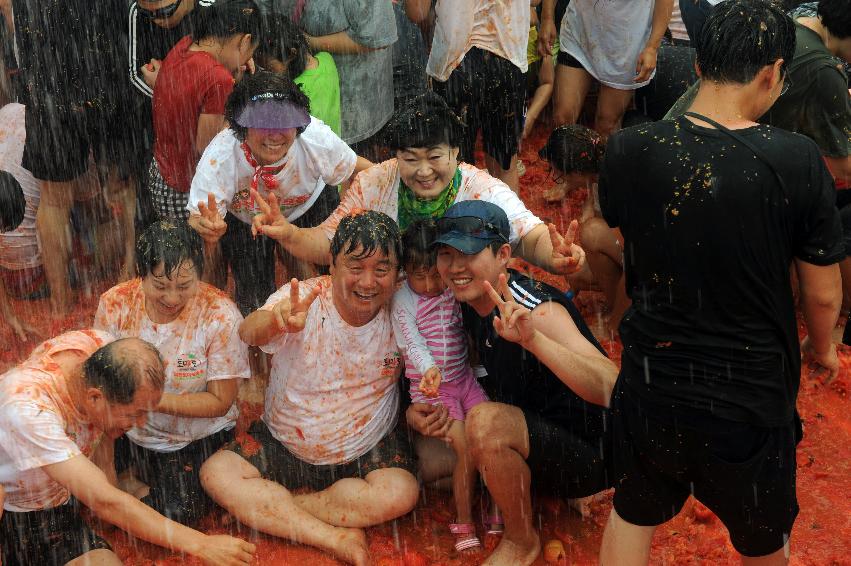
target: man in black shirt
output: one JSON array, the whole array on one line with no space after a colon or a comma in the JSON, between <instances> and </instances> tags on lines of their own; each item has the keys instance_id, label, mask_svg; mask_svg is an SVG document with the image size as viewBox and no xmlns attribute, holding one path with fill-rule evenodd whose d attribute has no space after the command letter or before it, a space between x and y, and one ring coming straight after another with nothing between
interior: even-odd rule
<instances>
[{"instance_id":1,"label":"man in black shirt","mask_svg":"<svg viewBox=\"0 0 851 566\"><path fill-rule=\"evenodd\" d=\"M604 218L623 234L627 291L633 302L619 326L623 345L622 368L612 399L615 476L614 508L604 534L601 565L647 564L654 528L677 515L690 493L711 509L726 526L745 563L786 564L786 546L798 509L795 493L795 446L801 435L795 404L800 378L800 352L835 376L839 365L831 338L841 298L838 265L845 254L832 181L815 144L804 136L755 122L783 92L786 62L791 60L795 44L795 25L779 8L763 0L728 0L710 13L697 45L697 63L702 79L696 99L685 116L623 131L610 139L598 189ZM799 274L801 309L810 334L800 349L789 272L793 261Z\"/></svg>"},{"instance_id":2,"label":"man in black shirt","mask_svg":"<svg viewBox=\"0 0 851 566\"><path fill-rule=\"evenodd\" d=\"M534 478L534 488L576 499L592 495L611 485L608 469L609 439L606 409L617 372L571 302L560 291L505 268L513 251L508 243L509 225L505 211L496 205L478 200L456 202L438 222L437 270L464 308L464 319L480 361L489 374L482 384L492 401L479 404L468 413L466 424L468 449L504 519L505 531L501 542L485 564L498 565L530 565L539 553L540 543L532 524L530 482Z\"/></svg>"}]
</instances>

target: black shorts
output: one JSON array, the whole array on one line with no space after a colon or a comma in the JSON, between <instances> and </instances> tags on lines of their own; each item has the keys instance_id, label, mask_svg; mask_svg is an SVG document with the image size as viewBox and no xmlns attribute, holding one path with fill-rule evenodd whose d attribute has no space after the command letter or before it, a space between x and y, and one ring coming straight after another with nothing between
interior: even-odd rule
<instances>
[{"instance_id":1,"label":"black shorts","mask_svg":"<svg viewBox=\"0 0 851 566\"><path fill-rule=\"evenodd\" d=\"M102 549L111 550L109 543L102 538L85 522L80 514L81 507L73 497L67 504L53 508L28 512L17 512L5 511L0 522L0 562L5 566L28 566L44 564L53 564L62 565L91 551Z\"/></svg>"},{"instance_id":2,"label":"black shorts","mask_svg":"<svg viewBox=\"0 0 851 566\"><path fill-rule=\"evenodd\" d=\"M276 254L277 241L259 234L255 239L251 231L251 225L246 223L231 213L227 213L224 219L227 225L227 230L220 240L224 261L230 267L234 280L235 302L243 316L247 316L261 307L277 289L275 282Z\"/></svg>"},{"instance_id":3,"label":"black shorts","mask_svg":"<svg viewBox=\"0 0 851 566\"><path fill-rule=\"evenodd\" d=\"M307 488L316 491L324 490L340 479L349 478L364 478L372 471L388 468L401 468L416 476L411 440L407 428L400 420L396 426L366 454L347 463L332 465L315 465L304 462L288 450L273 436L264 422L259 420L252 424L248 432L260 446L258 450L249 450L244 443L234 442L224 447L239 454L257 468L262 477L280 484L289 489Z\"/></svg>"},{"instance_id":4,"label":"black shorts","mask_svg":"<svg viewBox=\"0 0 851 566\"><path fill-rule=\"evenodd\" d=\"M336 186L326 185L321 194L310 208L298 218L292 222L293 225L302 228L309 228L318 226L331 215L340 203L340 195L339 190Z\"/></svg>"},{"instance_id":5,"label":"black shorts","mask_svg":"<svg viewBox=\"0 0 851 566\"><path fill-rule=\"evenodd\" d=\"M526 84L525 74L511 62L490 52L474 47L468 51L460 65L454 70L445 83L434 81L433 88L461 118L467 125L465 138L462 143L460 160L475 164L474 151L477 134L481 128L484 151L499 162L503 170L510 167L512 157L517 154L524 123Z\"/></svg>"},{"instance_id":6,"label":"black shorts","mask_svg":"<svg viewBox=\"0 0 851 566\"><path fill-rule=\"evenodd\" d=\"M140 176L146 165L144 144L135 136L128 133L127 128L134 129L122 116L96 108L81 107L75 108L66 103L58 103L48 95L26 96L25 128L26 134L22 163L23 167L31 172L36 179L58 182L70 182L88 170L90 152L102 173L110 167L116 167L119 177Z\"/></svg>"},{"instance_id":7,"label":"black shorts","mask_svg":"<svg viewBox=\"0 0 851 566\"><path fill-rule=\"evenodd\" d=\"M564 51L559 51L557 58L557 64L564 65L570 67L586 70L580 61L572 55Z\"/></svg>"},{"instance_id":8,"label":"black shorts","mask_svg":"<svg viewBox=\"0 0 851 566\"><path fill-rule=\"evenodd\" d=\"M589 439L575 434L566 427L546 419L535 412L520 408L524 415L529 436L530 450L527 462L531 472L533 490L565 498L575 498L589 496L611 487L610 458L610 446L608 437Z\"/></svg>"},{"instance_id":9,"label":"black shorts","mask_svg":"<svg viewBox=\"0 0 851 566\"><path fill-rule=\"evenodd\" d=\"M119 473L132 466L137 477L150 487L150 493L141 500L162 515L182 524L193 526L215 506L214 502L207 496L201 485L199 473L202 464L214 453L235 437L232 429L222 431L191 443L182 449L171 452L160 452L146 449L133 443L124 435L115 442L115 468Z\"/></svg>"},{"instance_id":10,"label":"black shorts","mask_svg":"<svg viewBox=\"0 0 851 566\"><path fill-rule=\"evenodd\" d=\"M613 393L611 409L613 418L615 481L614 508L623 519L635 525L654 526L668 521L678 513L690 494L714 512L729 531L732 544L739 553L751 557L767 555L781 549L789 538L798 510L795 485L796 469L795 447L800 438L800 424L768 428L701 415L673 416L670 411L647 403L630 391L620 378Z\"/></svg>"},{"instance_id":11,"label":"black shorts","mask_svg":"<svg viewBox=\"0 0 851 566\"><path fill-rule=\"evenodd\" d=\"M846 255L851 256L851 189L837 190L836 200L837 208L839 209L843 235L843 240L845 245Z\"/></svg>"}]
</instances>

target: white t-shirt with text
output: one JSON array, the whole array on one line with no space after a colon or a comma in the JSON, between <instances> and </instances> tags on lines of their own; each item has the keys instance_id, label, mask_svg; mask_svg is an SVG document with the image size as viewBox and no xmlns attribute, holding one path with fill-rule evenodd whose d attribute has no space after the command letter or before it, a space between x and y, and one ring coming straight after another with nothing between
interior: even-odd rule
<instances>
[{"instance_id":1,"label":"white t-shirt with text","mask_svg":"<svg viewBox=\"0 0 851 566\"><path fill-rule=\"evenodd\" d=\"M309 209L319 197L326 185L337 185L350 177L354 170L357 157L352 149L319 119L311 116L311 122L301 134L297 136L284 157L278 162L265 167L284 166L275 176L279 184L274 190L279 201L282 214L290 221L296 220ZM187 208L191 214L199 214L198 202L207 203L208 194L213 194L222 218L228 211L244 222L250 224L254 215L260 212L249 193L255 169L247 160L242 144L229 127L216 135L207 147L199 161L191 186ZM256 184L260 195L267 199L270 191L261 177Z\"/></svg>"},{"instance_id":2,"label":"white t-shirt with text","mask_svg":"<svg viewBox=\"0 0 851 566\"><path fill-rule=\"evenodd\" d=\"M174 321L164 324L158 324L151 321L145 310L145 299L141 279L137 278L113 287L101 296L95 319L95 327L104 330L117 337L138 337L154 345L162 356L165 368L165 392L178 395L205 392L210 381L250 378L247 345L240 340L238 330L243 318L234 303L221 291L210 285L199 283L198 293L192 298ZM185 417L150 411L146 425L129 430L126 435L136 444L153 451L170 452L184 448L191 442L234 427L238 416L238 409L235 402L225 416L208 418Z\"/></svg>"},{"instance_id":3,"label":"white t-shirt with text","mask_svg":"<svg viewBox=\"0 0 851 566\"><path fill-rule=\"evenodd\" d=\"M398 382L402 364L402 359L394 337L389 305L382 308L373 320L361 327L352 327L341 318L334 304L330 276L324 276L300 282L299 291L303 298L317 285L323 286L323 292L312 304L307 314L305 329L298 333L283 334L261 348L273 356L263 418L273 436L301 460L316 465L341 464L352 460L368 452L395 426L399 404ZM290 284L285 284L271 296L261 310L269 310L279 301L290 296Z\"/></svg>"}]
</instances>

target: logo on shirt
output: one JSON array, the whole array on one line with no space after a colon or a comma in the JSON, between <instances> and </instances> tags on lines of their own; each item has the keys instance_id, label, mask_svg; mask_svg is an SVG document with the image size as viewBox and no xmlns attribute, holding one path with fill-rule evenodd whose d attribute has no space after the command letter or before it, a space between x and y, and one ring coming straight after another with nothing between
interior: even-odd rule
<instances>
[{"instance_id":1,"label":"logo on shirt","mask_svg":"<svg viewBox=\"0 0 851 566\"><path fill-rule=\"evenodd\" d=\"M401 356L399 352L393 352L393 353L384 357L382 361L381 377L394 377L401 366Z\"/></svg>"},{"instance_id":2,"label":"logo on shirt","mask_svg":"<svg viewBox=\"0 0 851 566\"><path fill-rule=\"evenodd\" d=\"M192 353L185 353L178 356L173 374L174 379L178 381L193 379L203 375L205 371L204 362Z\"/></svg>"}]
</instances>

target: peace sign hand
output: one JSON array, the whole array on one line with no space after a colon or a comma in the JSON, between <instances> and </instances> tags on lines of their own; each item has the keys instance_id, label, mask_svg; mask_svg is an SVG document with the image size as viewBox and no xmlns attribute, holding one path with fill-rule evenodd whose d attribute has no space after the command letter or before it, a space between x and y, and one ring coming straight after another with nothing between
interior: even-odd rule
<instances>
[{"instance_id":1,"label":"peace sign hand","mask_svg":"<svg viewBox=\"0 0 851 566\"><path fill-rule=\"evenodd\" d=\"M553 250L551 263L555 274L569 275L577 272L581 270L585 263L585 251L578 245L574 243L578 233L579 225L577 220L573 220L569 225L566 234L563 236L559 233L554 224L548 223L548 227Z\"/></svg>"},{"instance_id":2,"label":"peace sign hand","mask_svg":"<svg viewBox=\"0 0 851 566\"><path fill-rule=\"evenodd\" d=\"M498 280L499 294L489 282L485 281L485 290L496 305L499 310L499 316L495 317L493 323L495 329L500 336L506 340L524 345L529 343L534 337L537 332L532 323L530 310L515 301L508 286L506 275L501 273Z\"/></svg>"},{"instance_id":3,"label":"peace sign hand","mask_svg":"<svg viewBox=\"0 0 851 566\"><path fill-rule=\"evenodd\" d=\"M288 240L295 231L296 227L289 223L286 218L282 215L277 197L274 193L270 193L268 203L256 190L251 189L250 193L253 200L257 205L261 212L253 217L252 224L252 233L255 237L259 234L261 234L283 243Z\"/></svg>"},{"instance_id":4,"label":"peace sign hand","mask_svg":"<svg viewBox=\"0 0 851 566\"><path fill-rule=\"evenodd\" d=\"M279 329L284 332L289 333L297 333L304 329L306 321L307 312L315 299L320 295L321 289L319 284L312 288L306 297L300 299L299 286L299 281L293 277L290 282L290 295L289 299L284 299L275 304L271 311L274 315Z\"/></svg>"},{"instance_id":5,"label":"peace sign hand","mask_svg":"<svg viewBox=\"0 0 851 566\"><path fill-rule=\"evenodd\" d=\"M214 195L210 192L207 197L207 203L199 202L198 207L200 217L197 222L195 228L204 241L210 244L215 244L223 236L227 229L227 225L218 211Z\"/></svg>"}]
</instances>

